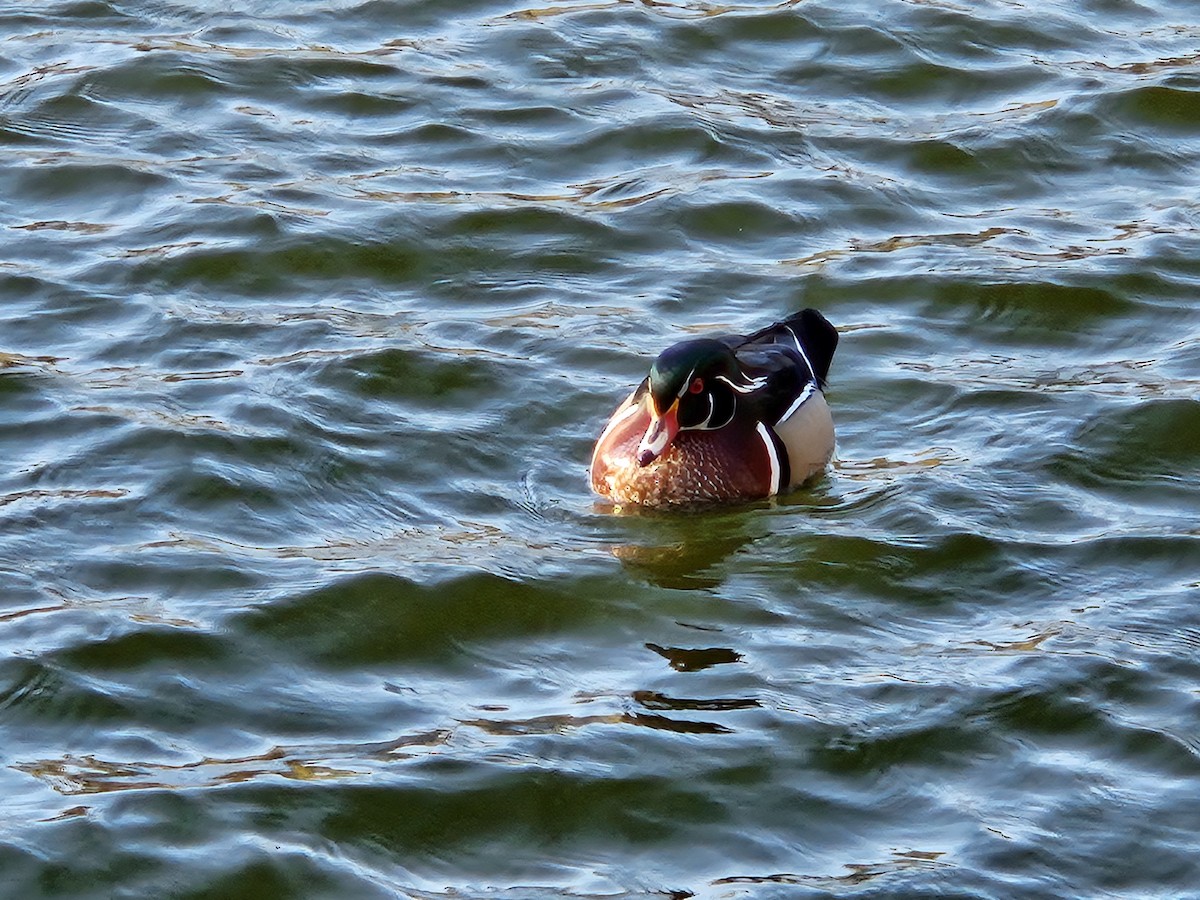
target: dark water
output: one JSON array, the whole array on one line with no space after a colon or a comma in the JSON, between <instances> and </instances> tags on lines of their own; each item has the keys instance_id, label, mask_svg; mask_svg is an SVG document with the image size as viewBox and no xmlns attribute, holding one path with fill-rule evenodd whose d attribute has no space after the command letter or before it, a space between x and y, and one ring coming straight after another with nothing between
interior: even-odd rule
<instances>
[{"instance_id":1,"label":"dark water","mask_svg":"<svg viewBox=\"0 0 1200 900\"><path fill-rule=\"evenodd\" d=\"M1200 895L1200 8L1189 2L740 2L598 0L528 8L511 2L80 2L0 8L0 894L13 897L1160 897ZM684 515L616 515L589 495L584 475L592 438L659 348L692 332L754 329L805 304L821 308L843 331L829 396L839 430L838 460L826 478L780 501Z\"/></svg>"}]
</instances>

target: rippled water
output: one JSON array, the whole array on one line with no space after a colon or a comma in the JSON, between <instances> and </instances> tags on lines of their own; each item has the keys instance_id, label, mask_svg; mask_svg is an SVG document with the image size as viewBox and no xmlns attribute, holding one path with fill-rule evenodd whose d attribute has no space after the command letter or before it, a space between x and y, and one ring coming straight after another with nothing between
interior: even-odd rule
<instances>
[{"instance_id":1,"label":"rippled water","mask_svg":"<svg viewBox=\"0 0 1200 900\"><path fill-rule=\"evenodd\" d=\"M1200 12L1190 0L1050 2L596 0L533 8L507 2L78 2L0 9L0 795L0 882L7 897L408 897L1185 896L1200 885L1200 304ZM843 332L829 395L839 430L838 461L824 479L779 501L683 514L616 515L586 491L591 440L658 349L689 334L753 329L804 305L818 306Z\"/></svg>"}]
</instances>

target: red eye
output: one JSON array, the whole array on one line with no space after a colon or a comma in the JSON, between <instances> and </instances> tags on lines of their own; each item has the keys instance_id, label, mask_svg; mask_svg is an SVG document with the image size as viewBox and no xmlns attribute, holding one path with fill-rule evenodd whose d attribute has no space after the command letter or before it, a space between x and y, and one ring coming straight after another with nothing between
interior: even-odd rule
<instances>
[{"instance_id":1,"label":"red eye","mask_svg":"<svg viewBox=\"0 0 1200 900\"><path fill-rule=\"evenodd\" d=\"M703 389L703 380L700 378L695 378L689 387L689 392L695 394L700 393Z\"/></svg>"}]
</instances>

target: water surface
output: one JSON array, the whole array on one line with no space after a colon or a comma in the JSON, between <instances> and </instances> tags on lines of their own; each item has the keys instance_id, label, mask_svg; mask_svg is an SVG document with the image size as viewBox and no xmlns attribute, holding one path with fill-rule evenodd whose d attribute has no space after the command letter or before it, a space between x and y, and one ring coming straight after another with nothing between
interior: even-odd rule
<instances>
[{"instance_id":1,"label":"water surface","mask_svg":"<svg viewBox=\"0 0 1200 900\"><path fill-rule=\"evenodd\" d=\"M95 897L1181 897L1200 885L1200 528L1200 208L1200 14L1187 2L571 2L532 8L507 2L81 2L10 5L0 12L0 567L0 884L8 897ZM590 442L659 349L687 335L755 329L804 305L819 307L843 332L829 390L840 446L829 475L780 500L684 514L618 515L586 491Z\"/></svg>"}]
</instances>

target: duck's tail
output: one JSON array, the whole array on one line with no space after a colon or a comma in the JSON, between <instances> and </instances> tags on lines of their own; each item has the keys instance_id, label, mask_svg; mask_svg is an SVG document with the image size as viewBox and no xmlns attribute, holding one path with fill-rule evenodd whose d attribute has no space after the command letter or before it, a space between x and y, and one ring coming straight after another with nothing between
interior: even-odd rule
<instances>
[{"instance_id":1,"label":"duck's tail","mask_svg":"<svg viewBox=\"0 0 1200 900\"><path fill-rule=\"evenodd\" d=\"M817 310L808 307L747 337L746 343L781 343L795 346L808 363L820 387L825 386L832 359L838 343L838 334L834 326Z\"/></svg>"}]
</instances>

